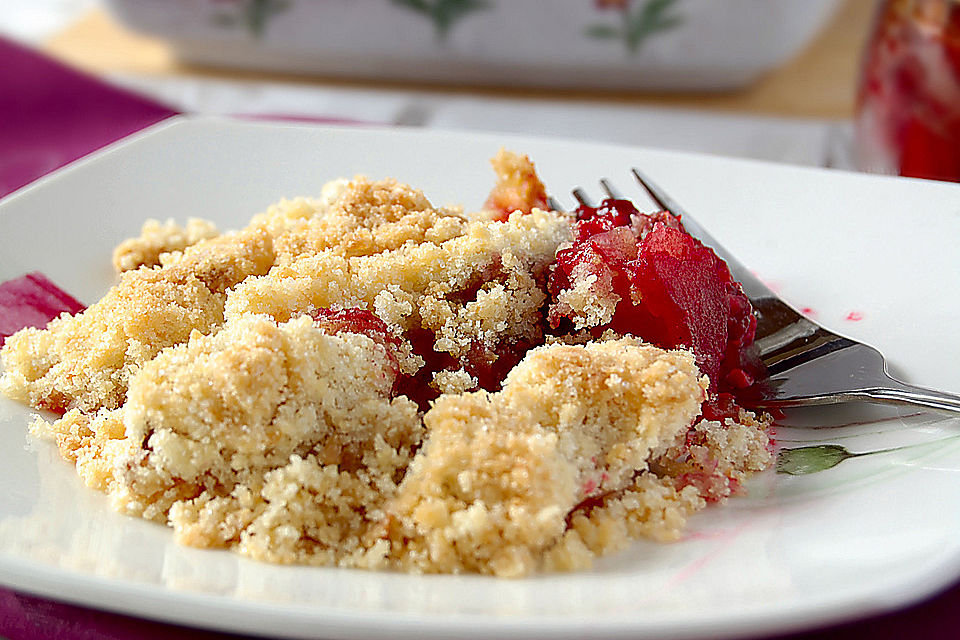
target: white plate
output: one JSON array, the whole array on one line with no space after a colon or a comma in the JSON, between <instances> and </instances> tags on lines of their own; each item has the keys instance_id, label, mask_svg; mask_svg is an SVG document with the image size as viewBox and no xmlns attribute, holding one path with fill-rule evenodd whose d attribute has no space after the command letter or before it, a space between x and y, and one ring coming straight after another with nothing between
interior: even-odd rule
<instances>
[{"instance_id":1,"label":"white plate","mask_svg":"<svg viewBox=\"0 0 960 640\"><path fill-rule=\"evenodd\" d=\"M781 429L782 439L834 440L857 451L908 445L894 451L844 461L833 469L807 476L761 475L749 484L749 495L695 516L684 541L668 545L639 542L588 572L508 581L472 576L418 576L258 564L233 555L178 547L164 527L113 514L100 494L85 489L52 445L25 436L30 411L4 399L0 408L0 584L113 611L216 629L297 637L484 637L508 633L513 637L717 637L779 632L863 616L906 604L944 587L960 573L960 421L855 408L844 411L821 411L794 417L822 425L865 420L868 425L825 430ZM572 187L606 175L629 190L628 167L642 167L788 299L834 329L880 346L900 375L921 384L960 392L960 253L960 186L568 141L394 129L323 128L180 118L68 168L0 202L0 280L38 269L86 302L95 301L112 282L109 252L118 240L137 232L143 218L202 216L234 229L279 197L316 193L326 179L363 173L375 177L393 176L423 188L436 204L479 205L494 179L486 161L502 145L531 154L552 192L562 196Z\"/></svg>"}]
</instances>

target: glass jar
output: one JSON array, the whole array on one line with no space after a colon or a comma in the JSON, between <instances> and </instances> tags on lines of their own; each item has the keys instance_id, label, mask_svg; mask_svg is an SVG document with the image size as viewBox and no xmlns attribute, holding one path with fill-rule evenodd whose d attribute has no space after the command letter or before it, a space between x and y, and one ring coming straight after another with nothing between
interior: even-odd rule
<instances>
[{"instance_id":1,"label":"glass jar","mask_svg":"<svg viewBox=\"0 0 960 640\"><path fill-rule=\"evenodd\" d=\"M865 53L858 91L854 141L854 159L859 169L870 171L960 182L960 0L886 0L880 5L873 32Z\"/></svg>"}]
</instances>

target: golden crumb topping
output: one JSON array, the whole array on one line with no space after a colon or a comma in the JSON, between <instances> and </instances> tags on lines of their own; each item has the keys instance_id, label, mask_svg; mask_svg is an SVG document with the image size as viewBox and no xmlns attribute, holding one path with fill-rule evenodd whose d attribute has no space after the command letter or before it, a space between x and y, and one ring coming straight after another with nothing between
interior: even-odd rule
<instances>
[{"instance_id":1,"label":"golden crumb topping","mask_svg":"<svg viewBox=\"0 0 960 640\"><path fill-rule=\"evenodd\" d=\"M35 420L31 432L53 440L87 485L106 493L117 510L169 525L182 544L229 549L263 561L426 572L477 572L506 577L589 567L594 557L623 549L633 537L677 540L689 514L734 493L748 475L771 465L767 419L746 412L720 423L699 419L708 384L688 350L663 350L636 339L590 329L608 323L619 298L587 274L553 300L546 288L558 249L569 245L573 233L569 216L548 210L546 192L527 157L503 151L493 160L499 179L483 212L434 207L422 192L393 180L334 180L317 197L283 200L252 218L247 228L222 234L203 221L145 223L140 236L121 243L113 254L120 281L84 312L55 319L44 329L22 329L0 349L0 391L19 401L62 414L57 420ZM553 334L546 314L551 303L574 319L574 332Z\"/></svg>"},{"instance_id":2,"label":"golden crumb topping","mask_svg":"<svg viewBox=\"0 0 960 640\"><path fill-rule=\"evenodd\" d=\"M184 250L202 240L213 238L219 233L214 225L208 221L192 217L183 228L170 219L163 223L156 220L148 220L143 224L140 236L126 240L116 247L113 253L113 263L116 270L120 272L136 269L142 266L153 267L160 265L163 254Z\"/></svg>"},{"instance_id":3,"label":"golden crumb topping","mask_svg":"<svg viewBox=\"0 0 960 640\"><path fill-rule=\"evenodd\" d=\"M265 272L274 259L270 239L261 229L253 228L239 233L220 236L199 242L179 254L170 254L170 264L152 269L145 267L121 274L120 280L102 299L79 314L54 319L45 330L25 329L8 338L0 354L4 369L0 387L4 394L33 406L61 412L76 407L88 412L103 408L116 408L122 404L130 375L164 348L183 342L195 331L209 333L222 323L226 290L249 276Z\"/></svg>"},{"instance_id":4,"label":"golden crumb topping","mask_svg":"<svg viewBox=\"0 0 960 640\"><path fill-rule=\"evenodd\" d=\"M548 209L546 188L537 175L534 165L527 156L501 149L491 162L497 177L497 181L483 207L493 214L496 219L504 219L517 210L526 213L536 209Z\"/></svg>"},{"instance_id":5,"label":"golden crumb topping","mask_svg":"<svg viewBox=\"0 0 960 640\"><path fill-rule=\"evenodd\" d=\"M0 386L6 395L37 407L58 411L77 407L86 412L121 406L124 398L128 379L137 368L151 359L163 348L185 341L193 330L208 332L223 321L223 297L212 292L194 276L179 277L172 281L164 270L141 269L123 274L119 282L98 302L76 316L63 316L52 321L45 330L25 329L10 337L2 348L4 373Z\"/></svg>"},{"instance_id":6,"label":"golden crumb topping","mask_svg":"<svg viewBox=\"0 0 960 640\"><path fill-rule=\"evenodd\" d=\"M624 489L636 472L644 470L651 450L685 432L698 411L705 386L689 353L663 351L630 338L581 346L553 345L532 350L509 374L500 393L479 392L442 396L424 417L428 437L421 453L414 460L390 509L400 519L402 535L414 552L404 554L416 569L428 571L479 571L505 576L525 575L540 566L544 552L557 544L565 530L567 517L582 500ZM438 558L443 558L441 570L436 567Z\"/></svg>"}]
</instances>

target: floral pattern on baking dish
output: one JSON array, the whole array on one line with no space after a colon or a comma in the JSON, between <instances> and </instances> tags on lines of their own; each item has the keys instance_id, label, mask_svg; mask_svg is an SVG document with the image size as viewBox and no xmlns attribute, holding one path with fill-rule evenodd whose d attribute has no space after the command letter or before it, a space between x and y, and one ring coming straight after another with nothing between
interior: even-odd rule
<instances>
[{"instance_id":1,"label":"floral pattern on baking dish","mask_svg":"<svg viewBox=\"0 0 960 640\"><path fill-rule=\"evenodd\" d=\"M433 23L438 40L444 41L454 24L468 15L479 11L489 9L492 3L486 0L392 0L393 4L421 14L429 18Z\"/></svg>"},{"instance_id":2,"label":"floral pattern on baking dish","mask_svg":"<svg viewBox=\"0 0 960 640\"><path fill-rule=\"evenodd\" d=\"M259 38L263 36L268 24L273 18L289 9L291 4L290 0L214 0L219 9L213 15L214 24L225 27L243 27L253 36Z\"/></svg>"},{"instance_id":3,"label":"floral pattern on baking dish","mask_svg":"<svg viewBox=\"0 0 960 640\"><path fill-rule=\"evenodd\" d=\"M675 11L678 0L646 0L639 2L628 0L593 0L596 9L606 14L614 11L619 16L615 22L597 22L589 25L582 31L587 38L604 41L620 41L630 54L637 54L650 38L679 27L684 21L684 16ZM254 38L262 38L273 18L287 11L293 4L292 0L212 0L215 10L212 20L216 26L245 29ZM418 14L432 22L437 40L444 43L456 24L471 15L490 10L494 4L491 0L389 0L393 6Z\"/></svg>"},{"instance_id":4,"label":"floral pattern on baking dish","mask_svg":"<svg viewBox=\"0 0 960 640\"><path fill-rule=\"evenodd\" d=\"M606 22L592 24L586 28L585 33L588 37L603 40L620 40L631 54L637 54L645 42L652 37L679 27L683 22L683 16L672 11L679 0L648 0L634 4L629 0L595 0L596 7L601 10L616 10L619 14L619 21L615 25Z\"/></svg>"}]
</instances>

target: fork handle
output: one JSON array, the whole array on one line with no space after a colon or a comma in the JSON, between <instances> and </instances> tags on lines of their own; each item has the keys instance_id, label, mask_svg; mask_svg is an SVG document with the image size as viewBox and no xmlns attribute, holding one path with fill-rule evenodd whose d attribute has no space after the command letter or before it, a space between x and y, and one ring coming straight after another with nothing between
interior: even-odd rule
<instances>
[{"instance_id":1,"label":"fork handle","mask_svg":"<svg viewBox=\"0 0 960 640\"><path fill-rule=\"evenodd\" d=\"M960 395L911 385L893 377L888 373L882 355L873 347L835 336L836 340L824 345L823 354L817 349L810 349L770 364L771 375L760 388L761 398L756 402L756 406L777 407L820 405L855 401L914 406L960 417Z\"/></svg>"},{"instance_id":2,"label":"fork handle","mask_svg":"<svg viewBox=\"0 0 960 640\"><path fill-rule=\"evenodd\" d=\"M919 407L954 417L960 416L960 396L953 394L910 385L889 377L888 386L863 388L828 392L799 396L767 398L757 403L757 407L778 408L821 405L860 401L865 401L880 404Z\"/></svg>"},{"instance_id":3,"label":"fork handle","mask_svg":"<svg viewBox=\"0 0 960 640\"><path fill-rule=\"evenodd\" d=\"M864 390L864 394L871 400L880 403L918 406L955 416L960 415L960 396L936 390L928 389L907 384L891 378L896 385L891 387L870 389Z\"/></svg>"}]
</instances>

